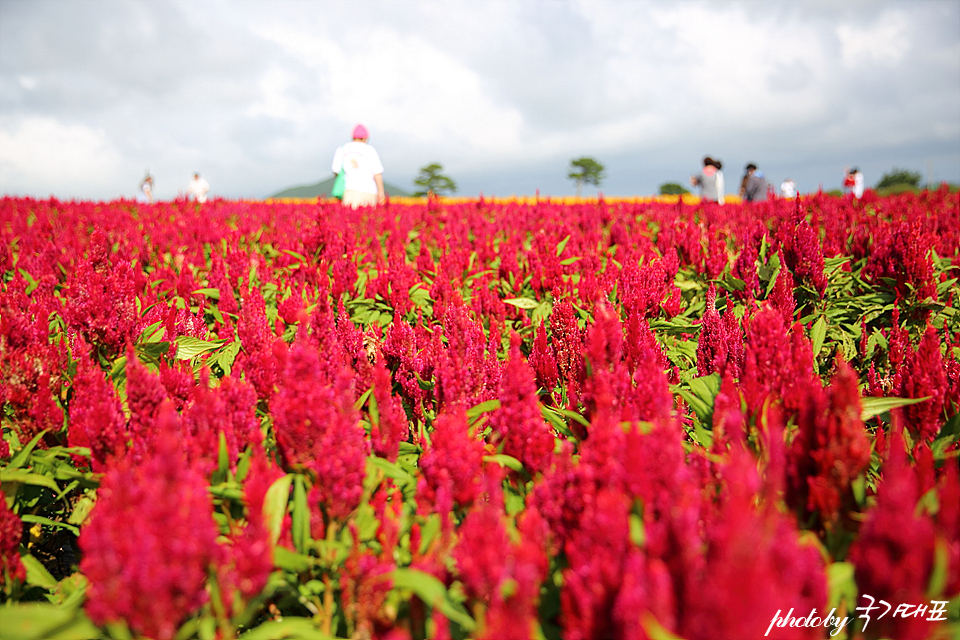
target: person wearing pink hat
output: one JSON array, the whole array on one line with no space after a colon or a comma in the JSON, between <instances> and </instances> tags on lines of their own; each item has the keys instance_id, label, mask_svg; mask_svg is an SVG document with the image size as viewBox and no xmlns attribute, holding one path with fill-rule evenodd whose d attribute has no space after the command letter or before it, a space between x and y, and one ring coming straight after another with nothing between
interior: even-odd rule
<instances>
[{"instance_id":1,"label":"person wearing pink hat","mask_svg":"<svg viewBox=\"0 0 960 640\"><path fill-rule=\"evenodd\" d=\"M385 192L382 179L383 167L377 151L368 143L369 133L361 123L353 129L352 141L340 146L335 153L332 165L334 175L343 172L344 184L343 205L355 208L362 206L374 206L385 202Z\"/></svg>"}]
</instances>

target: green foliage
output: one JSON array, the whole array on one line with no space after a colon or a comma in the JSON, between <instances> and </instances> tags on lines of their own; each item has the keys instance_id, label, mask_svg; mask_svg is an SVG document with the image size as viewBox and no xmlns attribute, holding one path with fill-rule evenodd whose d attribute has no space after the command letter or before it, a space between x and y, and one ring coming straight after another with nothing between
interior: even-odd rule
<instances>
[{"instance_id":1,"label":"green foliage","mask_svg":"<svg viewBox=\"0 0 960 640\"><path fill-rule=\"evenodd\" d=\"M918 187L905 183L897 183L889 186L877 189L877 194L881 196L894 195L910 192L911 193L919 193L920 189Z\"/></svg>"},{"instance_id":2,"label":"green foliage","mask_svg":"<svg viewBox=\"0 0 960 640\"><path fill-rule=\"evenodd\" d=\"M582 157L570 161L570 169L567 177L575 182L577 186L577 195L580 195L581 189L584 184L599 186L605 177L605 167L600 163L591 157Z\"/></svg>"},{"instance_id":3,"label":"green foliage","mask_svg":"<svg viewBox=\"0 0 960 640\"><path fill-rule=\"evenodd\" d=\"M444 167L439 163L434 162L421 168L419 173L414 181L414 185L419 188L413 195L419 197L431 194L440 195L451 194L457 192L457 186L454 180L442 173Z\"/></svg>"},{"instance_id":4,"label":"green foliage","mask_svg":"<svg viewBox=\"0 0 960 640\"><path fill-rule=\"evenodd\" d=\"M690 193L690 191L677 183L668 182L660 185L659 192L662 195L681 195Z\"/></svg>"},{"instance_id":5,"label":"green foliage","mask_svg":"<svg viewBox=\"0 0 960 640\"><path fill-rule=\"evenodd\" d=\"M915 188L919 188L922 177L920 173L901 168L895 168L891 171L884 174L876 185L877 191L897 185L907 185Z\"/></svg>"}]
</instances>

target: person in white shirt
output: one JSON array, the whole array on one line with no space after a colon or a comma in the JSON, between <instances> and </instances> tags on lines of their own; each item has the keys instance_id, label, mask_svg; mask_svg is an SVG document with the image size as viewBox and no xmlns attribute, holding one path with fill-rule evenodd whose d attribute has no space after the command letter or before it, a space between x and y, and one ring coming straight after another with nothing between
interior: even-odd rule
<instances>
[{"instance_id":1,"label":"person in white shirt","mask_svg":"<svg viewBox=\"0 0 960 640\"><path fill-rule=\"evenodd\" d=\"M863 196L864 188L864 178L862 173L857 168L853 168L848 171L845 169L844 183L843 183L845 192L852 193L855 198L859 199Z\"/></svg>"},{"instance_id":2,"label":"person in white shirt","mask_svg":"<svg viewBox=\"0 0 960 640\"><path fill-rule=\"evenodd\" d=\"M141 193L138 197L138 200L149 203L154 203L153 189L154 181L148 170L145 176L140 183L139 186Z\"/></svg>"},{"instance_id":3,"label":"person in white shirt","mask_svg":"<svg viewBox=\"0 0 960 640\"><path fill-rule=\"evenodd\" d=\"M341 146L336 150L332 164L334 174L344 173L344 194L342 200L343 205L355 208L362 206L374 206L385 202L385 192L382 179L383 167L377 151L368 143L369 133L361 123L353 129L352 141Z\"/></svg>"},{"instance_id":4,"label":"person in white shirt","mask_svg":"<svg viewBox=\"0 0 960 640\"><path fill-rule=\"evenodd\" d=\"M205 179L201 177L199 173L194 173L193 180L189 183L187 191L188 197L199 203L204 203L207 199L206 195L210 189L210 185Z\"/></svg>"},{"instance_id":5,"label":"person in white shirt","mask_svg":"<svg viewBox=\"0 0 960 640\"><path fill-rule=\"evenodd\" d=\"M788 178L782 182L780 186L781 192L781 196L784 198L795 198L797 194L797 190L795 182L792 179Z\"/></svg>"},{"instance_id":6,"label":"person in white shirt","mask_svg":"<svg viewBox=\"0 0 960 640\"><path fill-rule=\"evenodd\" d=\"M722 170L722 163L708 156L703 159L703 168L701 174L697 176L691 176L690 180L690 184L699 188L701 199L717 202L719 204L723 205L725 200L724 195L725 186Z\"/></svg>"}]
</instances>

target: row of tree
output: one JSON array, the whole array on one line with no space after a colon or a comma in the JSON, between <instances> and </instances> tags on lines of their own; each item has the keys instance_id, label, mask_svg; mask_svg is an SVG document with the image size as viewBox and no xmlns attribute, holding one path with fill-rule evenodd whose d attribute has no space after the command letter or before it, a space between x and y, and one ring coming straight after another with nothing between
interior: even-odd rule
<instances>
[{"instance_id":1,"label":"row of tree","mask_svg":"<svg viewBox=\"0 0 960 640\"><path fill-rule=\"evenodd\" d=\"M443 173L443 166L439 163L435 162L422 167L413 183L417 187L414 196L439 195L449 195L455 193L457 189L455 181ZM571 160L567 177L576 184L576 195L580 197L584 184L599 187L605 177L605 166L594 158L586 156ZM919 189L922 178L921 173L895 167L892 171L885 173L875 187L879 192L896 192L911 189ZM660 185L659 190L660 195L682 195L690 191L678 183L667 182Z\"/></svg>"},{"instance_id":2,"label":"row of tree","mask_svg":"<svg viewBox=\"0 0 960 640\"><path fill-rule=\"evenodd\" d=\"M413 196L442 195L447 195L455 193L457 189L455 181L443 173L443 166L437 161L421 168L414 182L416 189ZM571 160L568 178L575 182L577 190L577 196L580 196L584 184L599 186L605 176L605 168L601 163L590 157L582 157L577 159Z\"/></svg>"}]
</instances>

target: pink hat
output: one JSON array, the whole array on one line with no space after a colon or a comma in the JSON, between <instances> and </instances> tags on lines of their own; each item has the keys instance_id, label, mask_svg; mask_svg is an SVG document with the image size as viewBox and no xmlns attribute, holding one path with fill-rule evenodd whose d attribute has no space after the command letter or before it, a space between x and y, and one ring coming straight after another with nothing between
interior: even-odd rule
<instances>
[{"instance_id":1,"label":"pink hat","mask_svg":"<svg viewBox=\"0 0 960 640\"><path fill-rule=\"evenodd\" d=\"M365 139L369 137L369 134L367 130L362 124L358 124L353 131L352 137L355 139Z\"/></svg>"}]
</instances>

